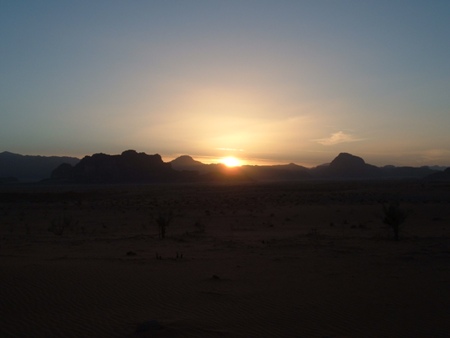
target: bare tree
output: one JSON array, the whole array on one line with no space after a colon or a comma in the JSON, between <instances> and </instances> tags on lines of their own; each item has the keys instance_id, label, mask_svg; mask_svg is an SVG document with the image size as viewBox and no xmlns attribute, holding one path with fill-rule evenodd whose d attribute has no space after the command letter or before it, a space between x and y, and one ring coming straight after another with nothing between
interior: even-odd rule
<instances>
[{"instance_id":1,"label":"bare tree","mask_svg":"<svg viewBox=\"0 0 450 338\"><path fill-rule=\"evenodd\" d=\"M383 222L388 225L393 229L394 235L394 239L399 242L399 237L400 225L405 221L407 216L405 212L401 209L398 203L391 203L387 206L383 204L383 209L384 215Z\"/></svg>"}]
</instances>

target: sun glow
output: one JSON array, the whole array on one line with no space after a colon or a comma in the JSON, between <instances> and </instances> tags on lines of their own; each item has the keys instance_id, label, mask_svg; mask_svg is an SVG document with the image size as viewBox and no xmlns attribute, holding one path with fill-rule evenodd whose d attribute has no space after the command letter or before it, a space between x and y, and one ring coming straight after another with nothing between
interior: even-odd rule
<instances>
[{"instance_id":1,"label":"sun glow","mask_svg":"<svg viewBox=\"0 0 450 338\"><path fill-rule=\"evenodd\" d=\"M221 159L221 163L225 164L228 167L234 167L239 166L241 165L241 161L238 159L234 157L230 156L226 157Z\"/></svg>"}]
</instances>

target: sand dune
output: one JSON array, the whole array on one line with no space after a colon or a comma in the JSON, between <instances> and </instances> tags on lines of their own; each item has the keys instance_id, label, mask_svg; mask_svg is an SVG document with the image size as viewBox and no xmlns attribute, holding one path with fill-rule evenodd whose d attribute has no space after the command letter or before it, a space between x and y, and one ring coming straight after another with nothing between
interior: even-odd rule
<instances>
[{"instance_id":1,"label":"sand dune","mask_svg":"<svg viewBox=\"0 0 450 338\"><path fill-rule=\"evenodd\" d=\"M449 331L448 312L450 301L450 227L448 209L450 197L446 187L421 187L411 183L384 187L361 183L349 185L323 183L318 185L122 187L102 188L3 188L1 203L2 226L0 248L0 337L446 337ZM394 242L381 220L379 198L399 199L409 214L400 242ZM176 216L164 240L158 239L154 216L158 209L169 207L175 210ZM71 217L71 221L60 237L48 231L49 224L62 212Z\"/></svg>"}]
</instances>

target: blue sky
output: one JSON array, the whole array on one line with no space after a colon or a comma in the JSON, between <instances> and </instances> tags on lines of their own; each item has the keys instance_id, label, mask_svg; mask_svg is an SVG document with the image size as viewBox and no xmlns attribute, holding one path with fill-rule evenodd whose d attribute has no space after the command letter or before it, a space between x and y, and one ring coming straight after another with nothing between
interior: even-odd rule
<instances>
[{"instance_id":1,"label":"blue sky","mask_svg":"<svg viewBox=\"0 0 450 338\"><path fill-rule=\"evenodd\" d=\"M25 154L84 156L99 152L115 154L127 149L161 154L166 161L184 153L206 162L233 155L249 163L295 163L311 166L330 161L340 152L350 152L375 165L450 165L450 38L450 1L136 1L0 1L0 149Z\"/></svg>"}]
</instances>

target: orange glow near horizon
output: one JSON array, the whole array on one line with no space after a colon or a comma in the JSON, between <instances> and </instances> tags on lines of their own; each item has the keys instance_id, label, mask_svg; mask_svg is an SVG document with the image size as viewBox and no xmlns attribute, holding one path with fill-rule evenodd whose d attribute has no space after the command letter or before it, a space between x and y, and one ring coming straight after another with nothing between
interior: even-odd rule
<instances>
[{"instance_id":1,"label":"orange glow near horizon","mask_svg":"<svg viewBox=\"0 0 450 338\"><path fill-rule=\"evenodd\" d=\"M235 157L229 156L221 159L220 161L228 167L233 167L240 166L242 165L241 161L237 158Z\"/></svg>"}]
</instances>

